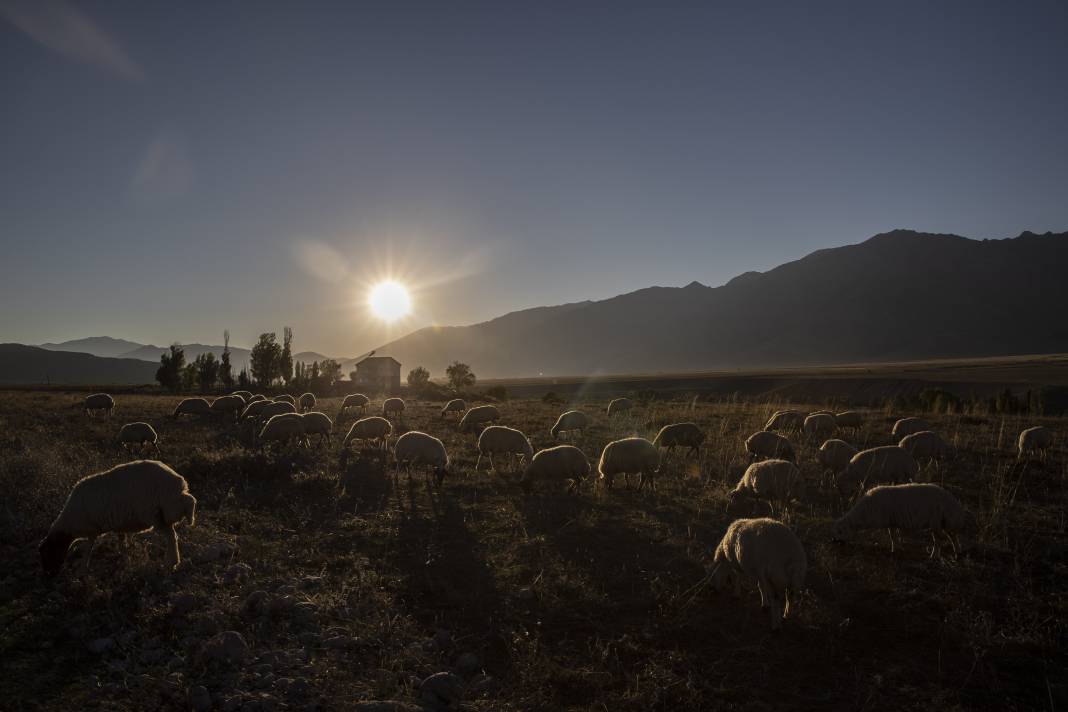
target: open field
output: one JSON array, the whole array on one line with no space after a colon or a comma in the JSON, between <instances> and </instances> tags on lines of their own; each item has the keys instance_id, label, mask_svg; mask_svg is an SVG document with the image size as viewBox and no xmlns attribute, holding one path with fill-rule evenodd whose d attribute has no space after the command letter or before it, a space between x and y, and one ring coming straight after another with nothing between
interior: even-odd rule
<instances>
[{"instance_id":1,"label":"open field","mask_svg":"<svg viewBox=\"0 0 1068 712\"><path fill-rule=\"evenodd\" d=\"M0 668L4 709L190 709L190 690L203 685L218 709L346 709L363 700L418 700L417 682L435 672L463 669L467 710L925 709L1065 709L1068 705L1068 464L1066 420L976 413L927 417L959 453L953 461L924 469L975 513L979 531L963 556L929 559L927 537L903 535L892 555L884 532L868 532L850 544L831 544L828 536L840 504L825 487L810 444L798 452L809 495L782 517L802 539L808 556L807 590L781 632L771 633L751 587L740 600L699 587L709 553L729 524L724 501L747 463L742 443L781 403L694 400L693 391L637 405L631 416L608 420L599 394L576 394L572 403L594 416L594 425L579 442L592 461L611 439L636 433L651 438L664 423L693 420L709 433L698 461L669 458L653 492L585 485L577 496L545 489L525 495L514 474L475 473L475 437L438 418L439 402L411 401L398 430L423 429L444 439L454 464L441 490L402 476L396 486L383 468L367 458L339 456L340 425L334 445L263 453L249 447L248 431L214 421L170 420L177 397L121 393L112 419L88 420L76 404L83 394L54 391L5 391L0 434ZM162 459L186 477L198 501L197 526L178 528L184 562L175 573L160 573L161 546L145 534L124 554L116 536L99 540L88 577L81 575L74 555L54 583L42 579L35 549L77 478L132 459L115 444L120 425L137 419L151 422L162 435ZM500 403L504 423L526 431L536 449L550 445L549 428L564 407L526 398ZM1021 429L1040 422L1055 430L1055 448L1046 461L1017 462L1013 445ZM249 646L243 663L232 668L213 663L200 652L212 635L237 630ZM843 436L861 447L891 443L890 424L904 414L872 409L861 432ZM335 417L340 398L321 399L317 408Z\"/></svg>"}]
</instances>

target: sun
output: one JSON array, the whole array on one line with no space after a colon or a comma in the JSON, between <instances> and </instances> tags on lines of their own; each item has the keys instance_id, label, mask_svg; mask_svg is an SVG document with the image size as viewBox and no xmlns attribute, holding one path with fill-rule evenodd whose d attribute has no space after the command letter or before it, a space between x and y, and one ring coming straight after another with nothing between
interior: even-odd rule
<instances>
[{"instance_id":1,"label":"sun","mask_svg":"<svg viewBox=\"0 0 1068 712\"><path fill-rule=\"evenodd\" d=\"M368 296L368 304L371 311L377 318L387 322L392 322L409 314L411 310L411 299L407 287L396 281L390 280L375 284L371 289Z\"/></svg>"}]
</instances>

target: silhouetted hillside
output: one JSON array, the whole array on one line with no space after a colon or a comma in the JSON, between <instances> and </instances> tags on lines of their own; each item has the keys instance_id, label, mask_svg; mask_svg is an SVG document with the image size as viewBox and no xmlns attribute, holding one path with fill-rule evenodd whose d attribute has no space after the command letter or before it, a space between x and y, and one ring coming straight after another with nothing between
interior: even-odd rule
<instances>
[{"instance_id":1,"label":"silhouetted hillside","mask_svg":"<svg viewBox=\"0 0 1068 712\"><path fill-rule=\"evenodd\" d=\"M748 272L714 289L694 282L683 288L651 287L605 300L525 310L472 326L425 328L378 349L378 354L395 356L407 369L421 364L440 377L451 360L465 361L482 377L690 371L703 369L800 365L946 357L1068 352L1068 323L1059 318L1068 302L1068 233L1037 235L1027 232L1013 239L979 241L957 236L899 230L875 236L861 244L822 250L764 273Z\"/></svg>"},{"instance_id":2,"label":"silhouetted hillside","mask_svg":"<svg viewBox=\"0 0 1068 712\"><path fill-rule=\"evenodd\" d=\"M132 358L159 363L161 355L169 350L169 346L163 347L152 345L144 345L123 354L123 358ZM192 344L182 344L186 362L193 362L199 355L210 352L214 353L217 359L221 357L224 347L220 345L207 345L196 343ZM231 362L235 375L243 368L247 367L251 350L238 347L230 346Z\"/></svg>"},{"instance_id":3,"label":"silhouetted hillside","mask_svg":"<svg viewBox=\"0 0 1068 712\"><path fill-rule=\"evenodd\" d=\"M77 385L88 384L140 384L153 383L157 365L134 359L106 358L85 353L53 351L38 347L7 343L0 345L0 384L40 384L44 383Z\"/></svg>"},{"instance_id":4,"label":"silhouetted hillside","mask_svg":"<svg viewBox=\"0 0 1068 712\"><path fill-rule=\"evenodd\" d=\"M122 339L118 339L107 336L97 336L54 343L41 344L40 348L54 351L77 352L108 358L121 357L125 354L142 346L138 343Z\"/></svg>"}]
</instances>

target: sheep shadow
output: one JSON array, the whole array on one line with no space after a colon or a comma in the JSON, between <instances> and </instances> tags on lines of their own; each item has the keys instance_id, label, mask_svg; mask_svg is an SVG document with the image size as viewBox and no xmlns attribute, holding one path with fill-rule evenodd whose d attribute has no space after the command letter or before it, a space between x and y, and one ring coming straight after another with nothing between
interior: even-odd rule
<instances>
[{"instance_id":1,"label":"sheep shadow","mask_svg":"<svg viewBox=\"0 0 1068 712\"><path fill-rule=\"evenodd\" d=\"M340 508L353 512L378 512L385 509L394 490L393 482L383 450L365 449L354 454L344 449L339 460L338 485L341 491Z\"/></svg>"}]
</instances>

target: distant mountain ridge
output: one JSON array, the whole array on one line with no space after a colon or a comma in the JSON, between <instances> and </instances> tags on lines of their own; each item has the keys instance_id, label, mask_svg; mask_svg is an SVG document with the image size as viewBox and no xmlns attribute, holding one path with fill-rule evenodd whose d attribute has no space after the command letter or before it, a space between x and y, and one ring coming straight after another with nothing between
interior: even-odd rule
<instances>
[{"instance_id":1,"label":"distant mountain ridge","mask_svg":"<svg viewBox=\"0 0 1068 712\"><path fill-rule=\"evenodd\" d=\"M16 384L113 385L145 384L154 382L157 365L135 359L100 357L88 353L53 350L18 344L6 343L0 345L0 384Z\"/></svg>"}]
</instances>

